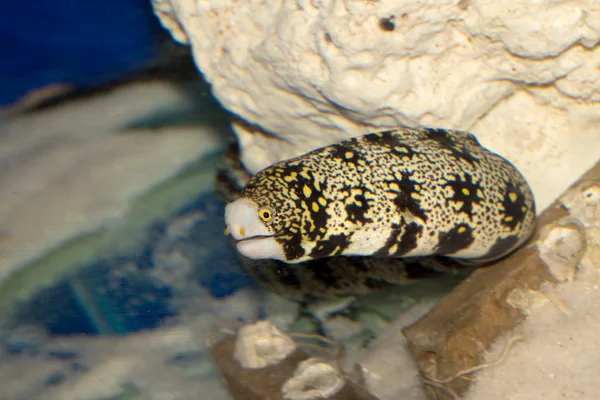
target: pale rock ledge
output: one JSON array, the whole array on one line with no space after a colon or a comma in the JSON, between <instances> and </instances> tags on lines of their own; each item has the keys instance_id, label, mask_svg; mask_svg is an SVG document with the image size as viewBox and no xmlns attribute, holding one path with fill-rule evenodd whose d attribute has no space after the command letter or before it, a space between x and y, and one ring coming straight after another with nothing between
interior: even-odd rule
<instances>
[{"instance_id":1,"label":"pale rock ledge","mask_svg":"<svg viewBox=\"0 0 600 400\"><path fill-rule=\"evenodd\" d=\"M214 93L224 106L248 122L233 124L243 148L242 158L247 168L255 173L269 164L348 137L399 125L420 125L473 131L484 145L506 156L520 168L533 186L539 209L543 208L597 160L600 130L600 2L593 0L573 0L526 2L519 0L431 0L427 1L293 0L238 1L234 0L153 0L155 12L177 41L190 44L199 69L212 84Z\"/></svg>"}]
</instances>

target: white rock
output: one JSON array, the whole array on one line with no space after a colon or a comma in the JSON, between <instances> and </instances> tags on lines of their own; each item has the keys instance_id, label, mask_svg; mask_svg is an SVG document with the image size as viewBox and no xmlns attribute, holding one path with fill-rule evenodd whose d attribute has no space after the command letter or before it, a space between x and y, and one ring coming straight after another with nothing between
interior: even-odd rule
<instances>
[{"instance_id":1,"label":"white rock","mask_svg":"<svg viewBox=\"0 0 600 400\"><path fill-rule=\"evenodd\" d=\"M255 323L242 326L239 330L235 341L233 358L239 363L242 368L249 369L258 369L277 364L296 350L297 346L293 339L278 329L275 324L268 320L263 320Z\"/></svg>"},{"instance_id":2,"label":"white rock","mask_svg":"<svg viewBox=\"0 0 600 400\"><path fill-rule=\"evenodd\" d=\"M600 82L600 3L593 0L574 0L525 2L518 0L343 1L335 0L279 0L242 2L234 1L153 0L156 14L177 40L190 44L199 68L212 85L214 93L224 106L255 126L236 123L234 127L243 147L242 160L253 173L272 163L348 137L401 124L446 127L473 131L483 144L507 157L521 169L532 185L541 210L597 159L597 147L589 144L599 142Z\"/></svg>"},{"instance_id":3,"label":"white rock","mask_svg":"<svg viewBox=\"0 0 600 400\"><path fill-rule=\"evenodd\" d=\"M490 400L513 399L517 400L532 398L550 400L573 399L595 399L598 386L593 370L600 360L600 347L597 339L600 328L600 294L597 283L600 278L597 271L588 269L578 274L574 280L560 285L552 293L552 301L548 301L533 310L518 332L524 335L524 339L510 347L505 358L499 357L505 350L509 337L500 338L490 351L485 354L485 362L492 365L478 372L468 392L461 397L466 400L474 400L483 399Z\"/></svg>"},{"instance_id":4,"label":"white rock","mask_svg":"<svg viewBox=\"0 0 600 400\"><path fill-rule=\"evenodd\" d=\"M281 390L284 399L289 400L306 400L325 399L335 395L345 386L345 380L338 370L328 363L320 361L315 358L310 358L301 362L298 366L292 377L283 384Z\"/></svg>"}]
</instances>

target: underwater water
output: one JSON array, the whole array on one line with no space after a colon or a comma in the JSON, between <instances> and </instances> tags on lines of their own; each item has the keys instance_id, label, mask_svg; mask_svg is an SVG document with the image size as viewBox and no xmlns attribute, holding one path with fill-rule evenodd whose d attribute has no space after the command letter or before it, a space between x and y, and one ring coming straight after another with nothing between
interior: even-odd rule
<instances>
[{"instance_id":1,"label":"underwater water","mask_svg":"<svg viewBox=\"0 0 600 400\"><path fill-rule=\"evenodd\" d=\"M2 30L11 33L11 46L2 50L11 63L3 63L1 103L18 104L2 112L0 133L3 197L0 255L0 398L4 400L31 399L134 399L198 398L198 393L209 393L208 398L229 398L207 353L202 333L221 319L257 319L261 293L242 267L224 231L224 203L215 196L214 177L226 143L231 137L228 115L213 98L189 58L175 55L155 69L152 58L159 52L156 32L161 30L148 5L137 2L92 3L77 8L58 3L53 11L36 2L26 14L16 10L3 14ZM40 49L56 55L53 46L63 49L63 58L43 58L43 52L31 52L28 38L39 36L35 31L18 31L18 21L31 20L63 8L74 17L81 16L80 25L51 25ZM19 99L55 83L72 85L72 91L59 91L23 102ZM92 50L89 35L106 29L106 36ZM123 28L108 33L111 22ZM94 19L93 24L85 24L86 17Z\"/></svg>"},{"instance_id":2,"label":"underwater water","mask_svg":"<svg viewBox=\"0 0 600 400\"><path fill-rule=\"evenodd\" d=\"M151 9L145 0L74 1L60 0L49 3L43 0L32 0L24 8L18 4L6 4L0 16L0 76L0 107L12 103L28 92L38 90L46 86L59 84L77 87L92 87L104 84L131 72L145 68L159 54L158 39L161 28L155 20Z\"/></svg>"}]
</instances>

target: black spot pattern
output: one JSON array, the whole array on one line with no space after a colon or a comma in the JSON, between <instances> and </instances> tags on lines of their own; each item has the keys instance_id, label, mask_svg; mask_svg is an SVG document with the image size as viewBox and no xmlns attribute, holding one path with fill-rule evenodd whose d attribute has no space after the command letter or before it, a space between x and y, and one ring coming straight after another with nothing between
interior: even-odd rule
<instances>
[{"instance_id":1,"label":"black spot pattern","mask_svg":"<svg viewBox=\"0 0 600 400\"><path fill-rule=\"evenodd\" d=\"M304 256L306 252L302 246L301 247L302 238L300 234L295 234L287 237L277 237L276 240L282 245L284 253L287 259L296 259Z\"/></svg>"},{"instance_id":2,"label":"black spot pattern","mask_svg":"<svg viewBox=\"0 0 600 400\"><path fill-rule=\"evenodd\" d=\"M471 134L454 130L401 128L357 137L275 164L252 177L241 195L257 204L272 207L275 215L269 226L281 245L286 261L293 263L295 274L282 275L282 286L289 288L299 281L300 290L321 294L340 294L378 288L388 283L420 278L455 268L434 267L422 260L395 263L396 256L408 261L416 256L449 256L441 261L485 262L503 256L523 243L531 235L535 213L532 194L523 176L506 160L482 147Z\"/></svg>"},{"instance_id":3,"label":"black spot pattern","mask_svg":"<svg viewBox=\"0 0 600 400\"><path fill-rule=\"evenodd\" d=\"M331 157L337 160L342 163L356 163L358 156L357 152L353 148L349 146L341 145L337 144L331 146Z\"/></svg>"},{"instance_id":4,"label":"black spot pattern","mask_svg":"<svg viewBox=\"0 0 600 400\"><path fill-rule=\"evenodd\" d=\"M391 148L390 150L395 154L402 157L406 157L410 159L412 157L418 154L412 147L406 144L400 144L402 145L397 145Z\"/></svg>"},{"instance_id":5,"label":"black spot pattern","mask_svg":"<svg viewBox=\"0 0 600 400\"><path fill-rule=\"evenodd\" d=\"M302 172L306 172L304 165L301 164L292 166L286 170L286 176L296 173L295 180L286 183L292 191L297 193L300 198L296 203L296 206L299 210L305 208L311 217L303 220L302 225L304 232L310 240L317 240L324 237L325 233L320 228L327 228L328 219L328 215L324 206L319 203L319 200L322 196L322 191L327 189L327 183L323 182L319 184L320 190L316 190L315 183L316 178L312 172L308 172L308 177L302 175ZM304 194L305 187L309 188L310 194L307 198ZM317 205L317 211L314 210L313 205Z\"/></svg>"},{"instance_id":6,"label":"black spot pattern","mask_svg":"<svg viewBox=\"0 0 600 400\"><path fill-rule=\"evenodd\" d=\"M385 147L391 149L395 147L404 145L404 143L397 137L391 134L391 133L395 131L386 131L364 135L363 138L365 142L375 145Z\"/></svg>"},{"instance_id":7,"label":"black spot pattern","mask_svg":"<svg viewBox=\"0 0 600 400\"><path fill-rule=\"evenodd\" d=\"M450 150L455 157L463 160L471 164L478 160L473 156L465 146L454 139L450 131L442 129L426 129L427 133L427 137L432 140L439 143L444 149Z\"/></svg>"},{"instance_id":8,"label":"black spot pattern","mask_svg":"<svg viewBox=\"0 0 600 400\"><path fill-rule=\"evenodd\" d=\"M517 235L512 235L507 237L497 239L497 240L484 257L485 258L492 260L507 254L511 249L513 249L520 239Z\"/></svg>"},{"instance_id":9,"label":"black spot pattern","mask_svg":"<svg viewBox=\"0 0 600 400\"><path fill-rule=\"evenodd\" d=\"M473 182L472 176L466 172L463 179L457 175L453 175L454 179L448 181L448 185L453 189L453 195L449 200L460 203L462 207L458 208L458 212L464 212L471 218L473 215L473 204L481 204L483 199L478 193L483 193L481 186Z\"/></svg>"},{"instance_id":10,"label":"black spot pattern","mask_svg":"<svg viewBox=\"0 0 600 400\"><path fill-rule=\"evenodd\" d=\"M417 238L421 235L423 228L422 226L414 222L406 224L404 218L402 218L403 225L394 225L390 236L386 241L385 245L374 253L374 256L379 257L399 257L409 252L417 247Z\"/></svg>"},{"instance_id":11,"label":"black spot pattern","mask_svg":"<svg viewBox=\"0 0 600 400\"><path fill-rule=\"evenodd\" d=\"M523 219L528 210L524 197L519 189L513 183L508 183L506 187L506 192L504 193L504 197L502 201L502 205L504 210L504 217L502 220L502 224L508 227L513 231Z\"/></svg>"},{"instance_id":12,"label":"black spot pattern","mask_svg":"<svg viewBox=\"0 0 600 400\"><path fill-rule=\"evenodd\" d=\"M402 213L408 212L426 222L428 218L426 212L421 208L420 201L413 197L413 193L419 193L416 189L416 182L410 178L410 176L403 175L402 180L397 183L400 189L400 191L393 200L393 202L399 212Z\"/></svg>"},{"instance_id":13,"label":"black spot pattern","mask_svg":"<svg viewBox=\"0 0 600 400\"><path fill-rule=\"evenodd\" d=\"M354 201L346 205L345 209L348 216L348 220L353 223L357 223L364 224L374 221L370 218L366 217L365 215L369 210L369 200L362 194L356 194L352 196Z\"/></svg>"},{"instance_id":14,"label":"black spot pattern","mask_svg":"<svg viewBox=\"0 0 600 400\"><path fill-rule=\"evenodd\" d=\"M438 240L438 245L436 249L436 253L441 255L452 254L469 247L474 240L473 232L472 228L465 224L460 224L445 232L440 232Z\"/></svg>"},{"instance_id":15,"label":"black spot pattern","mask_svg":"<svg viewBox=\"0 0 600 400\"><path fill-rule=\"evenodd\" d=\"M331 256L340 254L347 248L350 243L351 235L347 236L343 234L336 235L332 235L326 240L319 240L316 245L312 250L309 257L315 258L319 258Z\"/></svg>"}]
</instances>

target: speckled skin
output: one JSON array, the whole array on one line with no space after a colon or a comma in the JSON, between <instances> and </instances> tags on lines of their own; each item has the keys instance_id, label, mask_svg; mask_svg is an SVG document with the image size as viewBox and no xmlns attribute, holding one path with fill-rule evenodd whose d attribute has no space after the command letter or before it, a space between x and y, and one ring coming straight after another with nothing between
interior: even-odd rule
<instances>
[{"instance_id":1,"label":"speckled skin","mask_svg":"<svg viewBox=\"0 0 600 400\"><path fill-rule=\"evenodd\" d=\"M525 242L533 231L535 215L533 196L523 176L506 160L482 147L473 135L465 132L437 129L404 129L375 133L344 141L271 166L252 177L244 177L237 153L231 151L217 177L220 195L229 201L238 197L240 189L245 185L241 196L273 210L276 215L267 225L291 262L305 261L294 265L272 260L250 260L243 257L245 265L258 281L281 295L301 299L361 293L445 272L461 270L463 265L485 264L509 253ZM368 237L379 237L370 243Z\"/></svg>"},{"instance_id":2,"label":"speckled skin","mask_svg":"<svg viewBox=\"0 0 600 400\"><path fill-rule=\"evenodd\" d=\"M283 247L287 263L340 255L356 255L384 257L408 257L437 255L480 261L492 260L504 256L524 242L531 235L535 214L533 196L524 178L511 163L481 146L472 134L463 132L438 129L403 129L365 135L313 151L299 157L273 165L251 178L241 196L274 211L274 218L266 225Z\"/></svg>"}]
</instances>

